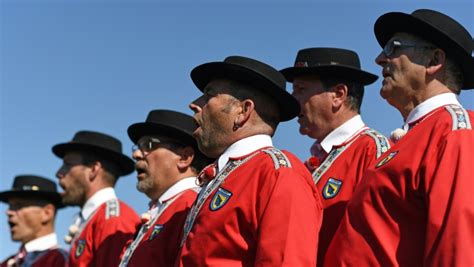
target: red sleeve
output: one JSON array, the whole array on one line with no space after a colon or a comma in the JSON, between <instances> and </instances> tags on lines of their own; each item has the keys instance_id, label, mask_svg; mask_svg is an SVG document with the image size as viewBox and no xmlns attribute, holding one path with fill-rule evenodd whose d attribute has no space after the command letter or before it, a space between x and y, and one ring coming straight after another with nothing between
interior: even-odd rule
<instances>
[{"instance_id":1,"label":"red sleeve","mask_svg":"<svg viewBox=\"0 0 474 267\"><path fill-rule=\"evenodd\" d=\"M474 195L472 191L474 187L474 130L457 130L451 132L439 148L439 152L431 151L425 165L419 170L426 172L430 180L425 181L426 202L428 211L425 256L425 262L427 266L474 266Z\"/></svg>"},{"instance_id":2,"label":"red sleeve","mask_svg":"<svg viewBox=\"0 0 474 267\"><path fill-rule=\"evenodd\" d=\"M94 243L95 245L94 260L95 266L118 266L124 249L123 248L129 240L133 239L137 225L140 223L140 219L136 213L125 205L121 205L120 216L118 217L112 217L96 224L96 226L94 238L96 239Z\"/></svg>"},{"instance_id":3,"label":"red sleeve","mask_svg":"<svg viewBox=\"0 0 474 267\"><path fill-rule=\"evenodd\" d=\"M322 207L309 173L305 169L303 174L291 168L281 168L276 171L277 178L275 185L271 191L259 225L257 250L255 262L255 266L315 266L318 238L318 232L321 226L322 214Z\"/></svg>"}]
</instances>

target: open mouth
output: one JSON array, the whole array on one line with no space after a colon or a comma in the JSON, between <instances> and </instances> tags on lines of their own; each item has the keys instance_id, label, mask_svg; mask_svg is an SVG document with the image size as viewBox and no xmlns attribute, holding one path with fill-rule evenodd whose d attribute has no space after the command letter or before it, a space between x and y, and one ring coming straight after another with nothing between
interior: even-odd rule
<instances>
[{"instance_id":1,"label":"open mouth","mask_svg":"<svg viewBox=\"0 0 474 267\"><path fill-rule=\"evenodd\" d=\"M10 228L11 229L17 225L16 223L9 221L8 224Z\"/></svg>"},{"instance_id":2,"label":"open mouth","mask_svg":"<svg viewBox=\"0 0 474 267\"><path fill-rule=\"evenodd\" d=\"M147 171L146 170L144 167L137 164L135 166L136 173L137 171L137 176L139 176Z\"/></svg>"}]
</instances>

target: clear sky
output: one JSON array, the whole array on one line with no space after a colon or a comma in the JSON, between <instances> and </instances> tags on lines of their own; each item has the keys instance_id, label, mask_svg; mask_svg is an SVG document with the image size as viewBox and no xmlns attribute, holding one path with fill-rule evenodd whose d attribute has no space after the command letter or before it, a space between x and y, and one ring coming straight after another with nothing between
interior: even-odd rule
<instances>
[{"instance_id":1,"label":"clear sky","mask_svg":"<svg viewBox=\"0 0 474 267\"><path fill-rule=\"evenodd\" d=\"M358 51L364 69L380 76L380 68L373 62L380 49L373 34L373 24L380 15L393 11L410 12L420 8L430 8L446 13L461 22L474 35L474 0L428 1L424 0L314 1L267 1L263 0L243 1L119 1L86 1L76 0L50 1L0 0L0 185L0 192L11 188L13 177L19 174L36 174L56 180L54 175L62 162L50 152L54 144L69 141L77 130L96 130L116 136L123 142L124 152L130 156L132 144L126 133L127 126L144 120L151 109L171 109L192 114L187 105L200 94L188 76L192 68L205 62L220 61L230 55L242 55L259 59L279 69L292 65L299 49L310 47L338 47ZM395 128L403 124L402 116L379 96L380 80L366 87L362 115L366 123L387 135ZM299 135L297 122L293 120L280 125L274 139L275 145L291 151L304 160L309 154L310 139ZM140 214L146 210L148 198L135 190L136 173L120 178L116 189L118 196L133 207ZM19 244L11 242L5 212L7 205L0 204L0 260L18 250ZM56 228L62 246L67 248L62 239L79 208L73 207L59 211ZM474 90L462 92L460 99L465 108L474 109Z\"/></svg>"}]
</instances>

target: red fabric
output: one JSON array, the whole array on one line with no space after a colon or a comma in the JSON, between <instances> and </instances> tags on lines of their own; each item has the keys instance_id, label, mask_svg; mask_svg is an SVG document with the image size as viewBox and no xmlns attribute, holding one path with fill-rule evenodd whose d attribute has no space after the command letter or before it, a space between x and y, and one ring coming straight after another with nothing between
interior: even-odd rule
<instances>
[{"instance_id":1,"label":"red fabric","mask_svg":"<svg viewBox=\"0 0 474 267\"><path fill-rule=\"evenodd\" d=\"M193 189L188 189L181 194L161 215L154 225L150 227L140 243L132 255L127 266L135 266L139 267L146 266L173 266L176 260L178 254L180 241L186 216L193 203L196 198L197 193ZM157 236L150 240L149 239L153 230L155 225L162 225L163 227Z\"/></svg>"},{"instance_id":2,"label":"red fabric","mask_svg":"<svg viewBox=\"0 0 474 267\"><path fill-rule=\"evenodd\" d=\"M211 194L202 207L196 219L193 227L182 249L177 265L184 266L316 266L317 234L320 228L322 216L322 207L310 174L302 163L295 156L285 151L293 167L281 167L276 170L272 159L265 152L261 152L231 173L220 187L232 193L227 203L215 211L210 211L210 203L216 191Z\"/></svg>"},{"instance_id":3,"label":"red fabric","mask_svg":"<svg viewBox=\"0 0 474 267\"><path fill-rule=\"evenodd\" d=\"M31 267L46 267L44 266L53 267L61 267L65 266L67 258L66 259L67 254L64 250L57 248L53 249L51 249L44 253L40 253L36 252L33 253L38 253L38 257L37 258L33 260L33 265L32 263ZM0 267L7 267L8 260L15 258L15 255L13 255L8 258L0 264Z\"/></svg>"},{"instance_id":4,"label":"red fabric","mask_svg":"<svg viewBox=\"0 0 474 267\"><path fill-rule=\"evenodd\" d=\"M69 256L69 266L118 266L123 248L128 240L133 239L135 231L140 223L140 218L131 208L124 203L120 201L120 216L110 216L107 220L106 215L106 203L101 205L93 216L88 222L86 226L79 236L72 245ZM78 246L81 242L85 242L84 250L80 255L76 256Z\"/></svg>"},{"instance_id":5,"label":"red fabric","mask_svg":"<svg viewBox=\"0 0 474 267\"><path fill-rule=\"evenodd\" d=\"M325 254L330 243L335 233L344 214L347 203L352 196L356 186L360 181L366 169L371 165L375 164L377 153L377 147L374 139L366 134L361 134L348 148L341 153L331 166L322 176L316 185L324 208L323 213L324 213L322 226L319 235L318 260L318 266L322 266ZM335 179L342 182L338 193L332 198L325 198L323 191L330 178Z\"/></svg>"},{"instance_id":6,"label":"red fabric","mask_svg":"<svg viewBox=\"0 0 474 267\"><path fill-rule=\"evenodd\" d=\"M474 186L473 172L474 130L452 130L452 119L450 114L442 107L417 125L411 130L378 161L377 165L368 169L347 208L346 213L325 257L325 266L474 266L474 202L472 190ZM470 121L474 122L474 113L469 112ZM391 154L391 160L384 159Z\"/></svg>"}]
</instances>

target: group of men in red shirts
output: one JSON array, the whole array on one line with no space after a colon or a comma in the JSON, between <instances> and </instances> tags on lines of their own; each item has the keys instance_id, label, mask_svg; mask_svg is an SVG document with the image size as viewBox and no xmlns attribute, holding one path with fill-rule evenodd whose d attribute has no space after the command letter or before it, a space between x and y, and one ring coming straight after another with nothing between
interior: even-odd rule
<instances>
[{"instance_id":1,"label":"group of men in red shirts","mask_svg":"<svg viewBox=\"0 0 474 267\"><path fill-rule=\"evenodd\" d=\"M473 172L469 167L474 146L473 112L464 109L455 97L461 90L474 88L473 40L468 31L452 18L432 10L420 9L410 14L391 12L378 17L374 29L376 38L383 50L376 59L383 77L380 95L401 112L406 125L392 132L391 141L364 123L360 115L364 86L375 82L378 76L362 70L357 52L339 48L309 48L298 51L294 66L279 71L264 63L247 57L231 56L222 61L202 64L192 70L191 78L203 95L189 103L195 117L168 110L152 110L144 122L131 125L127 132L134 144L133 161L122 153L121 142L114 138L98 132L80 131L68 142L55 145L52 151L64 161L56 176L65 193L59 195L53 182L41 177L21 176L16 178L12 190L0 193L0 200L9 203L8 215L13 239L22 242L21 251L4 262L2 266L47 266L93 266L426 266L474 266L474 205L469 190L474 187ZM273 145L272 138L279 123L296 117L300 126L300 133L315 139L309 159L303 163L294 155ZM118 178L133 171L137 172L137 189L150 199L149 210L140 217L124 203L118 200L113 188ZM54 213L64 205L80 206L81 210L65 238L71 245L68 256L58 248L54 228ZM286 81L293 84L292 95L286 91Z\"/></svg>"}]
</instances>

